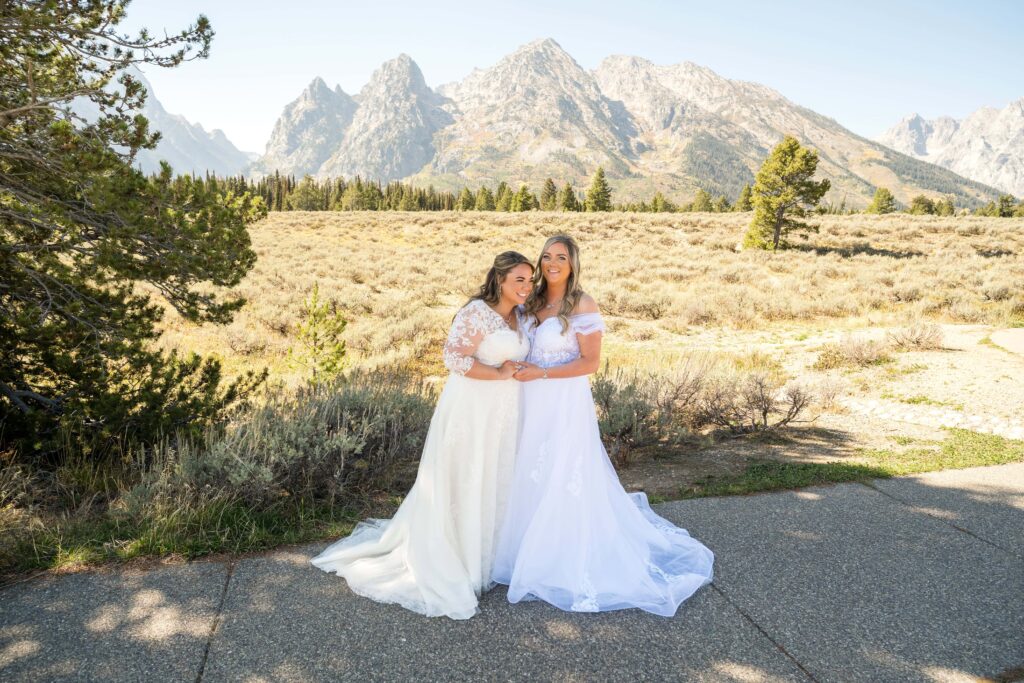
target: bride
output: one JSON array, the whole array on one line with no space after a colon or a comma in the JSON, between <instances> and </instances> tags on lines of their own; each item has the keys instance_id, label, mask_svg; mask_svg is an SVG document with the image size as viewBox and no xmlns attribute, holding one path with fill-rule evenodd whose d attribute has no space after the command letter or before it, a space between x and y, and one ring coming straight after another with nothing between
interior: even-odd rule
<instances>
[{"instance_id":1,"label":"bride","mask_svg":"<svg viewBox=\"0 0 1024 683\"><path fill-rule=\"evenodd\" d=\"M509 586L508 600L542 599L564 610L593 612L635 607L663 616L673 616L679 604L712 579L713 552L652 511L644 493L627 494L621 485L601 442L588 375L598 370L603 323L595 301L581 290L578 246L570 236L555 236L546 241L534 275L534 289L525 306L525 326L533 344L527 361L514 377L524 382L521 431L509 501L494 564L493 580Z\"/></svg>"},{"instance_id":2,"label":"bride","mask_svg":"<svg viewBox=\"0 0 1024 683\"><path fill-rule=\"evenodd\" d=\"M512 377L518 362L527 357L529 342L522 330L521 306L530 291L532 267L526 256L510 251L498 255L478 293L455 315L443 354L450 375L438 401L424 445L415 484L391 520L368 520L359 524L349 537L336 542L310 561L313 565L346 578L353 592L381 602L397 603L420 614L465 619L476 614L479 595L490 587L495 538L514 461L521 387Z\"/></svg>"}]
</instances>

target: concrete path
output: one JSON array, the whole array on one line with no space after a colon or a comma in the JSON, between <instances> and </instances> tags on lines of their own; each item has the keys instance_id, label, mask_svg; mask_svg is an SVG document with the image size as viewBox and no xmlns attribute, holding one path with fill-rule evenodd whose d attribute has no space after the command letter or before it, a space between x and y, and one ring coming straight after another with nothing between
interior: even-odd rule
<instances>
[{"instance_id":1,"label":"concrete path","mask_svg":"<svg viewBox=\"0 0 1024 683\"><path fill-rule=\"evenodd\" d=\"M31 580L0 591L0 681L306 681L373 680L822 681L969 681L1008 678L1024 663L1024 463L765 495L682 501L657 506L660 513L684 526L716 552L716 578L668 620L634 610L600 614L565 614L542 603L508 604L501 589L484 596L480 615L466 622L426 618L352 595L343 581L309 566L308 560L324 543L229 563L199 562L147 571L110 570Z\"/></svg>"},{"instance_id":2,"label":"concrete path","mask_svg":"<svg viewBox=\"0 0 1024 683\"><path fill-rule=\"evenodd\" d=\"M990 338L992 342L1006 350L1016 353L1024 355L1024 328L1013 328L996 331L990 334Z\"/></svg>"}]
</instances>

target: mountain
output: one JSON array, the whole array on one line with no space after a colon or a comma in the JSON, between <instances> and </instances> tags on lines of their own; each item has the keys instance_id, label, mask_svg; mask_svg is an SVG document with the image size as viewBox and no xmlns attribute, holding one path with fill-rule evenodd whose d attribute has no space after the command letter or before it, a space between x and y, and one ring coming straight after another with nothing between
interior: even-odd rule
<instances>
[{"instance_id":1,"label":"mountain","mask_svg":"<svg viewBox=\"0 0 1024 683\"><path fill-rule=\"evenodd\" d=\"M402 178L418 171L435 157L433 138L437 131L453 123L451 115L443 108L444 99L428 87L418 66L407 55L403 54L383 64L372 76L369 82L358 94L358 107L340 143L316 173L321 177L352 176L356 175L386 181Z\"/></svg>"},{"instance_id":2,"label":"mountain","mask_svg":"<svg viewBox=\"0 0 1024 683\"><path fill-rule=\"evenodd\" d=\"M450 100L454 124L439 133L436 140L438 151L430 170L433 175L451 175L491 182L502 179L535 180L547 176L580 178L589 174L599 165L618 175L630 173L630 160L635 153L631 138L637 133L632 119L620 104L610 100L602 94L595 79L553 40L547 39L525 45L489 69L475 71L462 81L440 87L439 91Z\"/></svg>"},{"instance_id":3,"label":"mountain","mask_svg":"<svg viewBox=\"0 0 1024 683\"><path fill-rule=\"evenodd\" d=\"M878 140L884 144L908 155L944 167L964 176L1020 197L1024 197L1024 97L999 110L987 107L977 110L961 121L946 116L929 121L916 114L907 117L884 133Z\"/></svg>"},{"instance_id":4,"label":"mountain","mask_svg":"<svg viewBox=\"0 0 1024 683\"><path fill-rule=\"evenodd\" d=\"M148 93L145 105L141 113L149 120L151 129L161 132L162 136L156 148L152 150L141 150L136 157L137 163L145 173L159 172L160 160L166 160L176 173L189 173L202 174L209 171L219 175L235 175L243 172L250 163L248 156L234 146L221 130L216 129L208 133L199 123L193 124L180 115L170 114L158 100L151 85L138 70L133 70L133 76L141 80Z\"/></svg>"},{"instance_id":5,"label":"mountain","mask_svg":"<svg viewBox=\"0 0 1024 683\"><path fill-rule=\"evenodd\" d=\"M264 154L254 162L249 172L251 176L258 177L278 171L300 177L309 174L315 174L341 143L357 109L357 102L337 85L332 91L321 78L316 77L295 100L288 104L276 122Z\"/></svg>"},{"instance_id":6,"label":"mountain","mask_svg":"<svg viewBox=\"0 0 1024 683\"><path fill-rule=\"evenodd\" d=\"M954 195L960 205L973 205L995 198L997 190L850 132L835 121L791 102L767 86L723 78L708 68L690 63L662 66L638 57L615 56L605 59L596 70L586 71L551 38L526 44L487 69L476 69L463 80L430 90L416 64L405 54L381 66L356 98L352 120L332 122L331 101L310 101L305 119L294 115L294 102L283 113L258 169L269 173L274 168L297 175L311 171L317 159L324 159L315 171L320 177L360 175L384 181L399 179L455 190L465 185L526 182L536 190L545 176L583 188L598 165L603 166L619 201L651 196L658 189L681 201L700 188L734 198L744 183L749 183L772 147L788 133L819 151L819 175L833 181L827 201L855 207L868 204L877 186L887 187L905 203L915 194ZM280 160L269 152L285 130L292 144ZM332 134L308 135L314 124L327 126ZM287 161L300 156L311 163L290 166Z\"/></svg>"},{"instance_id":7,"label":"mountain","mask_svg":"<svg viewBox=\"0 0 1024 683\"><path fill-rule=\"evenodd\" d=\"M743 183L750 182L766 155L788 133L819 152L818 176L831 179L832 187L827 200L863 207L878 186L888 187L900 199L907 202L915 193L954 194L964 203L973 203L991 196L992 190L943 170L916 161L847 130L837 122L790 101L777 92L761 84L727 79L707 68L689 62L663 67L637 57L613 56L605 59L594 72L603 94L620 101L639 120L640 140L646 149L635 162L640 173L646 177L661 178L661 184L669 184L672 178L683 177L712 192L735 196Z\"/></svg>"}]
</instances>

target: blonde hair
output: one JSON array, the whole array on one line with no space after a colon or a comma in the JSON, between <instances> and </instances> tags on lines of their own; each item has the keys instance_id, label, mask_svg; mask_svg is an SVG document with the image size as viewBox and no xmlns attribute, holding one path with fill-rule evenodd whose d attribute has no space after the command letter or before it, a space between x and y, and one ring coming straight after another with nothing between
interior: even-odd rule
<instances>
[{"instance_id":1,"label":"blonde hair","mask_svg":"<svg viewBox=\"0 0 1024 683\"><path fill-rule=\"evenodd\" d=\"M547 281L543 278L542 265L544 253L553 245L557 243L566 247L571 270L566 287L566 291L557 314L562 324L562 333L565 334L569 329L569 317L575 309L584 294L580 284L580 268L579 247L573 238L567 235L562 234L550 237L545 243L541 251L533 276L533 288L525 304L525 310L528 315L533 315L535 320L538 320L537 313L546 306Z\"/></svg>"}]
</instances>

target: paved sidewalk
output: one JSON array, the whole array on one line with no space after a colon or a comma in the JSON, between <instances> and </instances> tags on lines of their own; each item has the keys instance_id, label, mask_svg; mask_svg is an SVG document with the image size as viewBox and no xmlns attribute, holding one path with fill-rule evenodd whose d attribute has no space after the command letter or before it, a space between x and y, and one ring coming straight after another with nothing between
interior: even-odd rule
<instances>
[{"instance_id":1,"label":"paved sidewalk","mask_svg":"<svg viewBox=\"0 0 1024 683\"><path fill-rule=\"evenodd\" d=\"M352 595L342 580L310 567L307 560L325 544L281 551L232 563L200 562L145 571L109 570L31 580L0 591L0 680L190 681L433 680L967 681L997 677L1024 664L1024 463L773 494L672 502L655 509L684 526L716 552L716 578L668 620L635 610L598 614L566 614L541 603L508 604L501 589L486 595L480 615L466 622L425 618Z\"/></svg>"}]
</instances>

